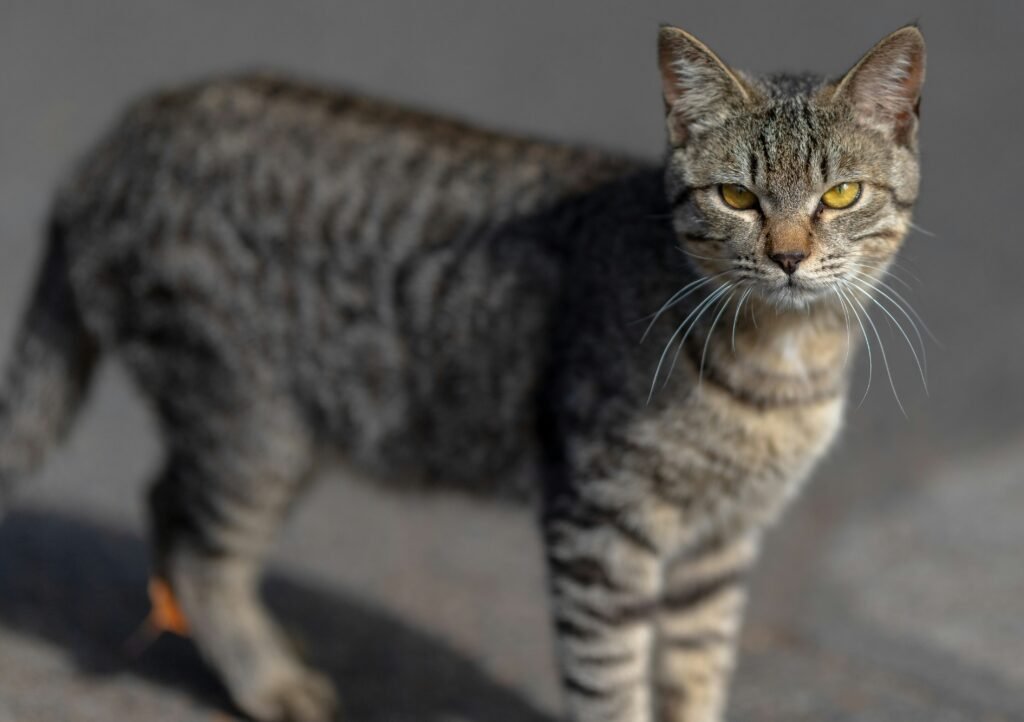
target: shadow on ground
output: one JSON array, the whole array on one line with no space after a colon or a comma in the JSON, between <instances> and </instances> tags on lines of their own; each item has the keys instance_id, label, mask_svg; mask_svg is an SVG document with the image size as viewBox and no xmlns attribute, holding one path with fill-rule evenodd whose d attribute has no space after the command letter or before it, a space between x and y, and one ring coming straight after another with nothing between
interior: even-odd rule
<instances>
[{"instance_id":1,"label":"shadow on ground","mask_svg":"<svg viewBox=\"0 0 1024 722\"><path fill-rule=\"evenodd\" d=\"M138 537L61 515L24 511L12 513L0 526L0 624L23 634L37 636L66 649L84 674L100 676L131 673L157 683L183 689L214 708L231 709L228 698L188 641L165 636L139 655L128 655L125 644L149 611L145 593L148 565L145 544ZM279 575L270 575L266 590L269 602L289 630L295 633L309 660L331 676L341 691L346 717L367 722L430 722L455 719L477 722L552 722L520 695L492 679L463 654L397 620L336 593Z\"/></svg>"}]
</instances>

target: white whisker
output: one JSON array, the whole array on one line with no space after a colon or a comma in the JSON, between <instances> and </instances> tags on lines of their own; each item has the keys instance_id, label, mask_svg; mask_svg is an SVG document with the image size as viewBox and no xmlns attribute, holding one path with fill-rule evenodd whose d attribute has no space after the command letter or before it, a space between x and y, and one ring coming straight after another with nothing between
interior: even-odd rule
<instances>
[{"instance_id":1,"label":"white whisker","mask_svg":"<svg viewBox=\"0 0 1024 722\"><path fill-rule=\"evenodd\" d=\"M888 309L871 294L872 289L856 279L848 279L847 282L852 284L863 292L867 298L886 314L895 325L906 341L918 366L925 393L928 394L928 389L926 377L926 368L918 354L909 336L896 318ZM880 289L873 289L887 298L902 311L902 307L897 304L886 294ZM922 346L922 354L924 354L923 340L918 332L918 339ZM914 322L904 310L904 314L913 325Z\"/></svg>"},{"instance_id":2,"label":"white whisker","mask_svg":"<svg viewBox=\"0 0 1024 722\"><path fill-rule=\"evenodd\" d=\"M926 333L940 346L927 325L906 298L882 281L877 281L859 272L854 272L854 276L859 278L866 285L885 298L899 310L912 326L921 349L925 370L927 372L927 364L926 347L918 323L924 327Z\"/></svg>"},{"instance_id":3,"label":"white whisker","mask_svg":"<svg viewBox=\"0 0 1024 722\"><path fill-rule=\"evenodd\" d=\"M702 260L714 261L718 261L729 260L725 257L712 257L699 255L686 250L680 247L676 247L678 251L690 257Z\"/></svg>"},{"instance_id":4,"label":"white whisker","mask_svg":"<svg viewBox=\"0 0 1024 722\"><path fill-rule=\"evenodd\" d=\"M666 343L657 365L653 379L647 402L649 404L651 400L665 359L675 340L692 318L698 317L708 305L727 291L731 287L730 283L715 290L699 303L684 319L677 327ZM670 368L665 384L672 373ZM675 360L673 360L673 369L675 364ZM685 343L685 335L683 340Z\"/></svg>"},{"instance_id":5,"label":"white whisker","mask_svg":"<svg viewBox=\"0 0 1024 722\"><path fill-rule=\"evenodd\" d=\"M932 237L936 237L935 233L925 229L922 227L912 222L908 222L908 225L915 230L925 235Z\"/></svg>"},{"instance_id":6,"label":"white whisker","mask_svg":"<svg viewBox=\"0 0 1024 722\"><path fill-rule=\"evenodd\" d=\"M722 287L712 296L707 299L713 303L707 303L701 311L694 317L686 331L679 342L665 382L667 385L668 379L671 375L678 360L679 355L684 348L687 338L694 329L705 312L714 306L714 302L718 300L736 284L729 283Z\"/></svg>"},{"instance_id":7,"label":"white whisker","mask_svg":"<svg viewBox=\"0 0 1024 722\"><path fill-rule=\"evenodd\" d=\"M831 284L831 289L838 300L844 316L846 329L847 340L843 364L844 368L848 365L852 346L851 333L850 318L846 303L839 293L835 284Z\"/></svg>"},{"instance_id":8,"label":"white whisker","mask_svg":"<svg viewBox=\"0 0 1024 722\"><path fill-rule=\"evenodd\" d=\"M651 320L640 339L640 343L644 342L654 325L663 313L689 295L715 279L730 273L731 269L714 275L699 278L692 281L674 293L662 306L659 310L652 315ZM641 321L646 319L637 319Z\"/></svg>"},{"instance_id":9,"label":"white whisker","mask_svg":"<svg viewBox=\"0 0 1024 722\"><path fill-rule=\"evenodd\" d=\"M894 397L901 412L906 418L909 418L897 392L891 370L887 360L887 356L882 338L876 326L867 311L856 296L856 289L845 281L843 282L851 292L851 296L863 313L865 319L872 328L875 337L879 344L879 350L881 354L884 366Z\"/></svg>"},{"instance_id":10,"label":"white whisker","mask_svg":"<svg viewBox=\"0 0 1024 722\"><path fill-rule=\"evenodd\" d=\"M738 318L743 304L749 295L753 290L753 286L747 288L741 296L738 302L735 313L732 327L731 342L732 351L735 355L736 349L736 334Z\"/></svg>"},{"instance_id":11,"label":"white whisker","mask_svg":"<svg viewBox=\"0 0 1024 722\"><path fill-rule=\"evenodd\" d=\"M734 292L731 292L725 299L713 320L710 328L706 337L702 352L698 377L698 387L702 385L703 371L705 364L705 360L712 335L717 324L723 313L726 309L734 296Z\"/></svg>"},{"instance_id":12,"label":"white whisker","mask_svg":"<svg viewBox=\"0 0 1024 722\"><path fill-rule=\"evenodd\" d=\"M864 393L858 405L858 408L863 405L869 393L873 376L873 356L869 338L864 325L852 302L844 290L836 285L837 292L849 303L849 307L862 333L866 349L869 367L867 380Z\"/></svg>"},{"instance_id":13,"label":"white whisker","mask_svg":"<svg viewBox=\"0 0 1024 722\"><path fill-rule=\"evenodd\" d=\"M873 279L862 273L855 272L871 285L876 286L881 294L883 289L885 289L901 302L905 310L897 302L890 298L889 300L902 310L910 312L934 343L940 347L944 346L936 337L927 324L909 301L882 279ZM919 338L921 331L917 331Z\"/></svg>"},{"instance_id":14,"label":"white whisker","mask_svg":"<svg viewBox=\"0 0 1024 722\"><path fill-rule=\"evenodd\" d=\"M909 286L906 281L896 276L892 269L898 269L907 275L920 286L925 286L924 281L911 269L902 262L906 259L901 258L893 259L885 266L865 262L871 260L859 254L856 258L850 260L851 263L857 263L867 268L886 273L903 283Z\"/></svg>"}]
</instances>

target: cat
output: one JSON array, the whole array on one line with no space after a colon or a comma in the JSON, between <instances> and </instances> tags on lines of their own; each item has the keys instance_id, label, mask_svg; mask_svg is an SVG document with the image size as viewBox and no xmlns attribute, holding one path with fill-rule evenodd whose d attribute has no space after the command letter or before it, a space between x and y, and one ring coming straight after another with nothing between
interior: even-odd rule
<instances>
[{"instance_id":1,"label":"cat","mask_svg":"<svg viewBox=\"0 0 1024 722\"><path fill-rule=\"evenodd\" d=\"M243 712L262 722L327 720L337 704L331 683L299 661L258 599L259 562L287 509L319 466L334 461L403 485L536 500L544 540L567 717L577 722L713 722L722 719L745 597L743 578L756 559L763 533L798 490L841 427L852 348L867 319L866 306L903 241L918 192L917 113L926 62L923 35L912 25L888 35L837 81L806 74L757 77L731 69L694 36L664 25L658 49L668 140L664 162L653 163L598 150L498 134L369 99L257 74L163 91L134 105L59 191L49 227L48 251L15 343L0 407L0 488L30 473L70 426L102 354L119 355L157 414L167 455L151 489L154 575L172 589L196 644Z\"/></svg>"}]
</instances>

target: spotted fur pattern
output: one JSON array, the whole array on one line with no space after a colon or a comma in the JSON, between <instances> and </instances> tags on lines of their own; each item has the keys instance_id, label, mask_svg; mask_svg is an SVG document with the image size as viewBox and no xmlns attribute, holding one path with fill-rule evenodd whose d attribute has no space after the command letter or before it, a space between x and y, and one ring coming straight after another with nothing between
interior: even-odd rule
<instances>
[{"instance_id":1,"label":"spotted fur pattern","mask_svg":"<svg viewBox=\"0 0 1024 722\"><path fill-rule=\"evenodd\" d=\"M604 152L495 134L367 99L268 77L221 79L164 93L139 103L85 161L58 196L46 264L16 344L0 411L0 488L31 471L70 422L100 351L120 355L157 411L168 454L151 492L157 571L171 581L201 650L243 709L260 721L327 719L335 703L330 684L298 661L256 598L259 561L283 514L318 465L338 461L384 481L537 498L541 510L568 718L580 722L714 722L721 719L744 601L743 577L757 555L761 534L799 488L840 427L851 341L875 286L901 242L917 192L916 106L923 74L923 40L914 27L890 35L838 82L803 76L754 77L728 69L706 46L679 29L663 28L659 53L670 142L665 164L653 165ZM862 183L862 197L850 210L828 210L818 200L826 189L845 180ZM757 207L739 212L723 202L721 184L742 184L758 196ZM807 253L792 276L772 260L773 249L799 247Z\"/></svg>"}]
</instances>

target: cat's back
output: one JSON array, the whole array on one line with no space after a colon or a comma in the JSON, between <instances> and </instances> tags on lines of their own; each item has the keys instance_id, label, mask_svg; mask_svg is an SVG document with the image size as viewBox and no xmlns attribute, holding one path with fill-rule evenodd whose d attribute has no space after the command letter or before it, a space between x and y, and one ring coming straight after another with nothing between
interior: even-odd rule
<instances>
[{"instance_id":1,"label":"cat's back","mask_svg":"<svg viewBox=\"0 0 1024 722\"><path fill-rule=\"evenodd\" d=\"M120 263L122 273L206 261L205 275L224 274L241 281L267 281L266 272L285 271L302 274L329 273L333 282L363 283L409 272L409 264L427 260L424 254L447 252L511 219L529 216L629 171L637 163L602 151L488 131L462 122L351 93L261 73L200 82L150 95L131 106L114 128L85 157L57 195L56 221L75 230L68 241L73 262L88 257L78 275L109 278L119 275L98 266Z\"/></svg>"},{"instance_id":2,"label":"cat's back","mask_svg":"<svg viewBox=\"0 0 1024 722\"><path fill-rule=\"evenodd\" d=\"M396 195L425 189L427 182L448 205L480 206L507 216L535 210L540 205L595 185L637 165L635 161L600 150L488 130L452 118L328 86L267 74L250 74L208 80L154 93L132 104L114 127L81 163L60 194L63 207L94 207L124 191L117 180L150 181L158 190L201 193L216 189L218 182L247 183L254 194L261 190L261 183L294 183L304 191L287 199L314 201L358 175L360 187L389 188ZM262 204L248 210L278 210L273 194L269 197L252 196ZM285 195L291 188L277 188Z\"/></svg>"},{"instance_id":3,"label":"cat's back","mask_svg":"<svg viewBox=\"0 0 1024 722\"><path fill-rule=\"evenodd\" d=\"M95 333L126 350L152 394L170 394L167 369L196 365L195 375L211 379L210 366L223 367L226 377L259 377L291 394L330 437L343 438L356 457L442 471L454 457L474 480L488 467L513 464L522 430L532 422L531 395L543 366L550 311L560 284L559 254L550 240L559 229L543 227L547 211L637 167L633 161L595 150L507 135L360 96L269 76L247 76L201 83L157 94L138 102L81 165L59 197L56 221L66 227L72 276L87 322Z\"/></svg>"}]
</instances>

